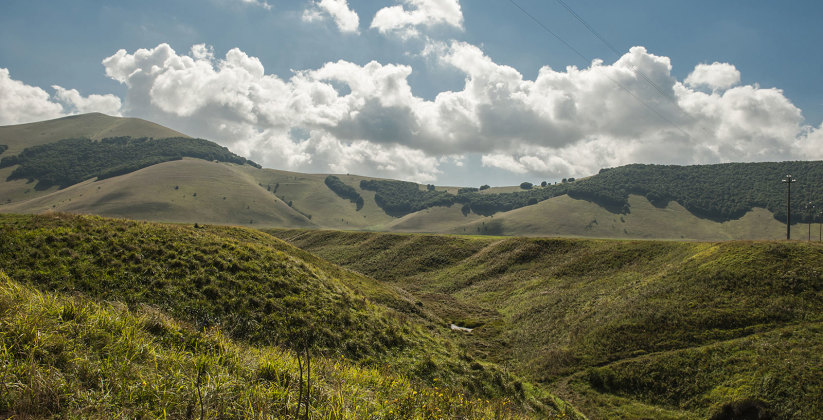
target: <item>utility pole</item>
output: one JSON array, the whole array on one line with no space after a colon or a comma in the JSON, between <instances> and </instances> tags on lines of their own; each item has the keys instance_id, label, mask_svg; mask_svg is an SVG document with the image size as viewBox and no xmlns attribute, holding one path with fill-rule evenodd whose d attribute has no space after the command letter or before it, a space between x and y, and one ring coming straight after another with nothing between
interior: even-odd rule
<instances>
[{"instance_id":1,"label":"utility pole","mask_svg":"<svg viewBox=\"0 0 823 420\"><path fill-rule=\"evenodd\" d=\"M811 241L811 226L814 216L814 210L815 206L812 202L808 202L806 206L807 211L809 216L808 225L808 241Z\"/></svg>"},{"instance_id":2,"label":"utility pole","mask_svg":"<svg viewBox=\"0 0 823 420\"><path fill-rule=\"evenodd\" d=\"M819 219L818 218L819 231L819 242L823 242L823 210L819 210L821 211L818 213Z\"/></svg>"},{"instance_id":3,"label":"utility pole","mask_svg":"<svg viewBox=\"0 0 823 420\"><path fill-rule=\"evenodd\" d=\"M787 184L787 240L790 240L791 210L791 206L790 202L791 198L791 184L797 180L792 177L789 173L782 181L782 182Z\"/></svg>"}]
</instances>

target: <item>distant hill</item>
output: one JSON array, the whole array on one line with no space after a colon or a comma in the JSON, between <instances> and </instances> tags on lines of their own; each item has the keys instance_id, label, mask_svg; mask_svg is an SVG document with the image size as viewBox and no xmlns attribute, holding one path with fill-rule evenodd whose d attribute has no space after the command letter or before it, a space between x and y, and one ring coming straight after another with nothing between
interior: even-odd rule
<instances>
[{"instance_id":1,"label":"distant hill","mask_svg":"<svg viewBox=\"0 0 823 420\"><path fill-rule=\"evenodd\" d=\"M114 117L99 113L89 113L40 122L6 126L0 126L0 143L9 146L8 154L15 154L28 147L55 142L62 139L75 138L89 138L95 140L113 137L141 137L158 138L189 137L184 134L149 121L136 118L130 118Z\"/></svg>"},{"instance_id":2,"label":"distant hill","mask_svg":"<svg viewBox=\"0 0 823 420\"><path fill-rule=\"evenodd\" d=\"M823 162L738 163L686 166L660 165L630 165L602 170L591 177L558 184L488 188L428 186L409 182L344 174L307 174L262 168L205 139L189 139L180 133L143 120L90 114L0 128L0 144L8 147L0 156L0 212L40 212L54 210L163 221L223 223L263 227L311 227L332 229L498 235L564 236L716 240L737 239L778 239L785 236L785 185L779 181L788 173L800 181L793 186L792 203L793 237L808 237L808 226L799 223L813 222L812 232L819 233L819 220L811 219L805 205L821 195L813 189L813 181L823 177ZM97 157L71 159L66 150Z\"/></svg>"}]
</instances>

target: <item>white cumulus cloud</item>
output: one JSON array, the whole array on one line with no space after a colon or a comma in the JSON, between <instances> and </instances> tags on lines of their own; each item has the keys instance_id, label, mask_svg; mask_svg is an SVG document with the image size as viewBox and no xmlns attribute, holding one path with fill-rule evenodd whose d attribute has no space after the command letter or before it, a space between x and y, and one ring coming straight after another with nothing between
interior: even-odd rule
<instances>
[{"instance_id":1,"label":"white cumulus cloud","mask_svg":"<svg viewBox=\"0 0 823 420\"><path fill-rule=\"evenodd\" d=\"M267 2L263 0L241 0L241 2L245 4L250 5L261 7L267 10L271 10L272 6Z\"/></svg>"},{"instance_id":2,"label":"white cumulus cloud","mask_svg":"<svg viewBox=\"0 0 823 420\"><path fill-rule=\"evenodd\" d=\"M54 98L42 88L28 85L20 81L12 79L8 69L0 68L0 125L18 124L56 118L77 113L100 112L112 115L120 115L121 102L119 98L111 94L103 95L94 94L84 97L75 89L68 90L56 85L52 87L56 91Z\"/></svg>"},{"instance_id":3,"label":"white cumulus cloud","mask_svg":"<svg viewBox=\"0 0 823 420\"><path fill-rule=\"evenodd\" d=\"M402 0L405 6L397 5L383 8L378 11L373 19L370 27L376 29L382 33L396 33L405 38L419 35L419 27L432 27L438 25L450 26L462 30L463 26L463 14L458 0Z\"/></svg>"},{"instance_id":4,"label":"white cumulus cloud","mask_svg":"<svg viewBox=\"0 0 823 420\"><path fill-rule=\"evenodd\" d=\"M480 155L483 165L537 178L593 175L601 168L633 163L695 164L734 161L768 161L823 158L822 129L805 126L802 114L779 90L715 81L710 93L673 76L670 58L652 54L642 47L635 47L612 64L597 60L584 68L570 66L562 70L542 67L533 81L525 78L517 69L497 63L476 46L461 42L430 44L426 51L434 59L465 74L462 89L438 93L432 101L416 96L408 81L414 69L408 65L371 62L361 65L342 60L316 68L295 71L288 80L266 72L259 60L233 48L220 59L205 45L195 45L188 54L179 54L166 44L129 53L123 49L103 61L108 76L128 86L125 110L198 136L212 138L267 166L300 171L356 173L432 182L442 173L439 166L454 156Z\"/></svg>"},{"instance_id":5,"label":"white cumulus cloud","mask_svg":"<svg viewBox=\"0 0 823 420\"><path fill-rule=\"evenodd\" d=\"M56 91L55 96L58 101L62 103L67 110L72 113L80 113L99 112L110 115L116 116L120 116L120 110L122 106L120 98L114 95L108 94L106 95L92 94L86 97L82 96L76 89L66 89L57 85L51 87Z\"/></svg>"},{"instance_id":6,"label":"white cumulus cloud","mask_svg":"<svg viewBox=\"0 0 823 420\"><path fill-rule=\"evenodd\" d=\"M692 73L689 74L685 80L685 83L693 87L705 86L715 90L720 89L726 89L732 87L740 82L740 73L733 64L715 62L711 64L700 64L696 66Z\"/></svg>"},{"instance_id":7,"label":"white cumulus cloud","mask_svg":"<svg viewBox=\"0 0 823 420\"><path fill-rule=\"evenodd\" d=\"M346 0L318 0L313 3L311 8L305 10L302 16L303 21L310 22L322 20L329 16L333 19L341 32L348 33L357 33L359 26L359 17L357 13L350 8Z\"/></svg>"}]
</instances>

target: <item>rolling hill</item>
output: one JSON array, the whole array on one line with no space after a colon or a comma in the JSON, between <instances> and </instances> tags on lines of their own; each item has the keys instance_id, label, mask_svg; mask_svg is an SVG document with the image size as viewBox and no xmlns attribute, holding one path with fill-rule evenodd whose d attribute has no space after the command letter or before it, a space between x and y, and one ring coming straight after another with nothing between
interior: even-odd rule
<instances>
[{"instance_id":1,"label":"rolling hill","mask_svg":"<svg viewBox=\"0 0 823 420\"><path fill-rule=\"evenodd\" d=\"M703 418L752 404L778 418L823 418L823 245L818 243L729 241L720 243L700 242L482 237L303 230L273 230L269 232L334 263L405 290L446 323L474 329L466 338L466 346L477 358L497 362L543 385L574 404L589 418Z\"/></svg>"},{"instance_id":2,"label":"rolling hill","mask_svg":"<svg viewBox=\"0 0 823 420\"><path fill-rule=\"evenodd\" d=\"M95 140L117 137L147 137L156 138L189 137L182 133L142 119L114 117L99 113L89 113L40 122L6 126L0 126L0 138L3 144L8 146L7 154L16 154L28 147L46 144L69 138L89 138Z\"/></svg>"},{"instance_id":3,"label":"rolling hill","mask_svg":"<svg viewBox=\"0 0 823 420\"><path fill-rule=\"evenodd\" d=\"M793 238L808 237L809 226L797 222L814 222L811 231L819 234L820 221L805 210L805 204L818 196L807 181L823 177L823 162L739 163L691 166L631 165L601 170L599 174L572 182L523 189L519 187L501 187L485 189L432 186L346 174L307 174L262 168L206 140L194 139L144 120L89 114L0 128L0 144L8 147L0 156L0 213L36 213L53 210L160 221L215 223L261 227L307 227L329 229L468 234L707 240L748 239L779 239L785 236L785 190L779 179L790 172L799 180L792 196ZM75 164L81 155L99 155L97 166Z\"/></svg>"},{"instance_id":4,"label":"rolling hill","mask_svg":"<svg viewBox=\"0 0 823 420\"><path fill-rule=\"evenodd\" d=\"M0 335L4 373L2 385L13 391L0 394L0 409L4 414L45 417L69 415L108 417L116 413L154 413L184 418L194 408L236 417L264 412L292 412L298 392L295 359L302 356L303 370L309 357L316 372L312 405L332 416L332 408L352 413L376 413L387 418L452 416L481 418L490 413L510 418L574 415L572 407L491 363L476 359L455 344L455 333L398 289L334 265L256 230L230 227L169 225L57 213L39 216L0 216Z\"/></svg>"}]
</instances>

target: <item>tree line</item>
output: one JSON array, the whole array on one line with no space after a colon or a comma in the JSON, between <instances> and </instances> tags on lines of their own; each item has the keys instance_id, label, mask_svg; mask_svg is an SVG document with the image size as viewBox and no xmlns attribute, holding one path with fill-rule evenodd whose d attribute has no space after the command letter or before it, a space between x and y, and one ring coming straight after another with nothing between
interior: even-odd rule
<instances>
[{"instance_id":1,"label":"tree line","mask_svg":"<svg viewBox=\"0 0 823 420\"><path fill-rule=\"evenodd\" d=\"M564 194L595 203L614 213L626 213L631 211L628 200L631 194L643 196L656 206L662 208L674 200L698 217L721 222L738 219L754 208L765 208L774 214L777 220L786 221L786 185L780 182L785 175L790 174L799 181L793 186L791 207L793 222L819 221L820 215L807 211L807 203L812 202L820 209L823 205L823 161L792 161L790 162L732 163L688 166L635 164L603 169L596 175L582 180L566 179L564 183L527 188L520 191L495 194L481 191L489 188L485 185L480 188L460 188L456 195L445 191L423 190L416 183L387 180L361 180L361 188L376 192L375 201L388 215L401 216L435 206L450 206L457 203L463 204L464 215L471 211L486 216L527 206Z\"/></svg>"},{"instance_id":2,"label":"tree line","mask_svg":"<svg viewBox=\"0 0 823 420\"><path fill-rule=\"evenodd\" d=\"M148 138L115 137L103 139L99 142L84 138L65 139L52 143L27 148L17 155L9 156L0 159L0 168L19 165L6 180L26 179L30 181L38 180L35 189L40 190L47 189L55 185L62 188L93 178L102 179L125 174L160 163L189 157L207 160L250 165L261 169L259 164L232 153L226 148L207 140L188 138L171 138L159 140Z\"/></svg>"},{"instance_id":3,"label":"tree line","mask_svg":"<svg viewBox=\"0 0 823 420\"><path fill-rule=\"evenodd\" d=\"M346 184L336 176L330 175L325 178L325 184L335 193L342 198L350 201L356 205L356 209L357 211L361 210L364 204L364 201L362 197L356 190L356 189Z\"/></svg>"}]
</instances>

